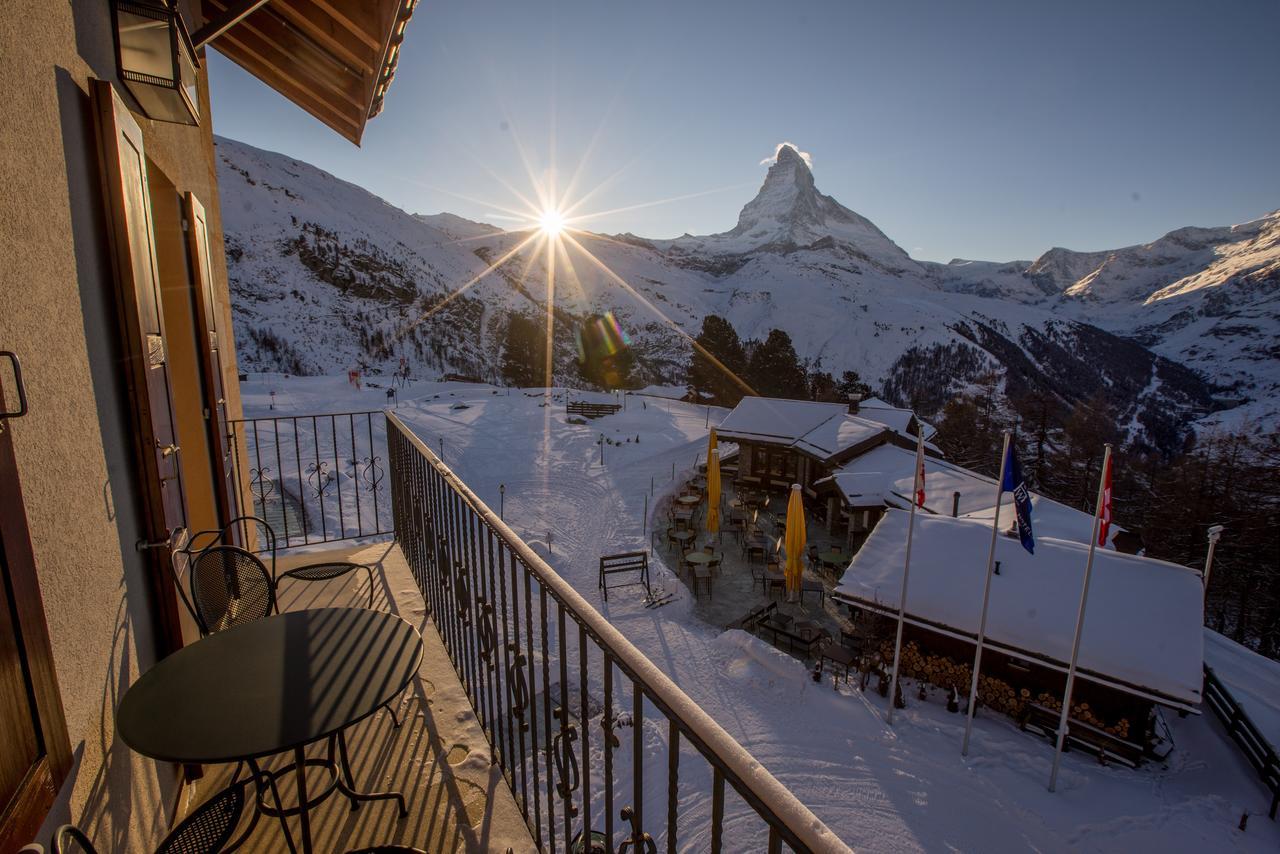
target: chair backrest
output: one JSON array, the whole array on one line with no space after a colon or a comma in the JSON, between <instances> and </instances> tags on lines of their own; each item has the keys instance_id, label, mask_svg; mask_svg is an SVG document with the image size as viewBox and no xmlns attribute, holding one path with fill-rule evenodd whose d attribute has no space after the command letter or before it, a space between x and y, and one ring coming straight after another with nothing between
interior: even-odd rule
<instances>
[{"instance_id":1,"label":"chair backrest","mask_svg":"<svg viewBox=\"0 0 1280 854\"><path fill-rule=\"evenodd\" d=\"M194 555L189 569L191 598L201 633L206 635L265 617L275 608L274 584L267 568L254 554L234 546L212 546Z\"/></svg>"},{"instance_id":2,"label":"chair backrest","mask_svg":"<svg viewBox=\"0 0 1280 854\"><path fill-rule=\"evenodd\" d=\"M80 829L73 825L66 824L61 826L54 832L51 843L52 854L97 854L96 849L88 838Z\"/></svg>"},{"instance_id":3,"label":"chair backrest","mask_svg":"<svg viewBox=\"0 0 1280 854\"><path fill-rule=\"evenodd\" d=\"M215 854L224 850L238 824L246 806L246 780L227 788L200 806L171 831L156 850L156 854Z\"/></svg>"},{"instance_id":4,"label":"chair backrest","mask_svg":"<svg viewBox=\"0 0 1280 854\"><path fill-rule=\"evenodd\" d=\"M703 546L703 551L707 554L713 554L714 550L712 545L708 544Z\"/></svg>"}]
</instances>

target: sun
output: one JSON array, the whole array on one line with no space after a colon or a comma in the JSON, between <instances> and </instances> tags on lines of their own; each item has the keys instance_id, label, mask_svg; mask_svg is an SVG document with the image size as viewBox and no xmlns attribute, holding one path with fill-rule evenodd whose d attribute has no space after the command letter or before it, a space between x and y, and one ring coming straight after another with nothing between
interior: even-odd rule
<instances>
[{"instance_id":1,"label":"sun","mask_svg":"<svg viewBox=\"0 0 1280 854\"><path fill-rule=\"evenodd\" d=\"M562 212L554 208L546 208L539 217L539 226L544 233L550 236L558 236L564 229L566 224L564 216Z\"/></svg>"}]
</instances>

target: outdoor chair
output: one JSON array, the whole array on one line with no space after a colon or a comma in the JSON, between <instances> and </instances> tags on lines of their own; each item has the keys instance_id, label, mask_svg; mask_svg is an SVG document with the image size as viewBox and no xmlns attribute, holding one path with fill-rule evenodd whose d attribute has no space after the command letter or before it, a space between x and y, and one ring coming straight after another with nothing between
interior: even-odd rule
<instances>
[{"instance_id":1,"label":"outdoor chair","mask_svg":"<svg viewBox=\"0 0 1280 854\"><path fill-rule=\"evenodd\" d=\"M265 565L255 555L237 546L217 545L210 546L191 557L188 567L190 598L188 605L203 636L264 618L276 610L275 586Z\"/></svg>"},{"instance_id":2,"label":"outdoor chair","mask_svg":"<svg viewBox=\"0 0 1280 854\"><path fill-rule=\"evenodd\" d=\"M700 585L706 591L708 598L712 598L712 575L709 568L698 567L693 573L692 578L693 593L696 599Z\"/></svg>"},{"instance_id":3,"label":"outdoor chair","mask_svg":"<svg viewBox=\"0 0 1280 854\"><path fill-rule=\"evenodd\" d=\"M186 547L178 552L187 558L190 571L211 550L222 548L237 548L262 565L274 588L278 591L279 583L284 578L302 581L328 581L359 569L367 571L369 582L369 608L373 609L375 604L373 570L371 566L342 561L327 561L297 567L281 575L277 574L277 538L273 528L267 520L259 516L245 515L236 518L220 529L204 530L191 535ZM237 531L246 532L250 522L256 526L266 541L265 553L269 560L269 565L256 555L230 542L229 536ZM278 602L273 605L278 613ZM203 635L209 633L202 628Z\"/></svg>"},{"instance_id":4,"label":"outdoor chair","mask_svg":"<svg viewBox=\"0 0 1280 854\"><path fill-rule=\"evenodd\" d=\"M248 790L251 778L235 782L198 807L165 837L156 850L156 854L215 854L219 852L236 850L244 843L256 825L261 813L248 803L251 796ZM86 835L74 825L66 824L58 828L53 835L50 848L54 854L97 854L97 850ZM232 838L247 807L250 815L249 823L236 839ZM288 826L282 818L281 824L291 849L293 845Z\"/></svg>"}]
</instances>

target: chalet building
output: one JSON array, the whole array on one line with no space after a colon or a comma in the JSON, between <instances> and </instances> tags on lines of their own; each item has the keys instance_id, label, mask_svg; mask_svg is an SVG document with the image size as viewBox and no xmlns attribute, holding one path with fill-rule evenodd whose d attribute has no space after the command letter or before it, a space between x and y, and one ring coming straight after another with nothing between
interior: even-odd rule
<instances>
[{"instance_id":1,"label":"chalet building","mask_svg":"<svg viewBox=\"0 0 1280 854\"><path fill-rule=\"evenodd\" d=\"M894 443L884 443L853 456L830 475L813 484L825 503L827 528L830 532L847 531L852 541L874 529L881 516L888 508L909 509L913 490L915 451ZM926 464L924 513L976 520L989 520L994 516L996 480L931 455ZM1092 535L1093 515L1033 493L1033 527L1037 535L1087 543ZM1107 546L1121 551L1134 552L1139 546L1137 538L1118 526L1112 525ZM1015 522L1011 494L1003 494L1001 516L1008 528Z\"/></svg>"},{"instance_id":2,"label":"chalet building","mask_svg":"<svg viewBox=\"0 0 1280 854\"><path fill-rule=\"evenodd\" d=\"M1154 735L1152 709L1158 706L1182 713L1198 713L1203 683L1203 590L1201 573L1186 567L1100 548L1095 555L1070 726L1075 742L1117 760L1135 763L1147 752ZM1060 710L1088 546L1038 530L1034 555L1027 552L1015 535L996 538L997 573L992 579L980 694L983 705L1013 715L1030 728L1056 729L1055 710ZM916 513L905 616L903 673L964 695L968 690L982 603L991 527L980 520ZM887 509L844 573L833 597L849 606L862 627L879 625L883 631L869 630L867 640L890 656L904 569L909 513L893 506Z\"/></svg>"},{"instance_id":3,"label":"chalet building","mask_svg":"<svg viewBox=\"0 0 1280 854\"><path fill-rule=\"evenodd\" d=\"M909 410L896 408L874 398L857 405L755 397L745 397L717 428L718 439L738 445L736 464L738 483L785 491L794 483L802 484L806 499L818 499L818 483L828 477L846 461L884 443L914 450L918 431L924 430L926 442L933 436L933 429L919 421ZM935 447L927 444L930 453L941 454Z\"/></svg>"},{"instance_id":4,"label":"chalet building","mask_svg":"<svg viewBox=\"0 0 1280 854\"><path fill-rule=\"evenodd\" d=\"M179 769L130 752L116 736L115 709L125 689L158 659L197 637L180 614L169 562L188 530L219 528L247 505L234 486L227 422L241 418L205 61L209 45L354 144L381 108L416 0L232 2L228 0L6 0L0 28L0 78L9 101L0 157L0 398L0 562L5 578L0 636L4 761L0 763L0 850L11 851L67 820L84 825L107 850L151 850L173 816Z\"/></svg>"}]
</instances>

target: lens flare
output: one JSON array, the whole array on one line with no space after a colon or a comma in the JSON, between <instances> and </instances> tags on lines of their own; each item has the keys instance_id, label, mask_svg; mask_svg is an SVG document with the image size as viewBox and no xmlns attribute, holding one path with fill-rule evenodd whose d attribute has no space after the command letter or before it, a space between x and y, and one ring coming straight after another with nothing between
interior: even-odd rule
<instances>
[{"instance_id":1,"label":"lens flare","mask_svg":"<svg viewBox=\"0 0 1280 854\"><path fill-rule=\"evenodd\" d=\"M542 212L539 218L539 226L544 233L550 236L557 236L565 227L565 219L563 215L560 211L553 208L548 208Z\"/></svg>"}]
</instances>

